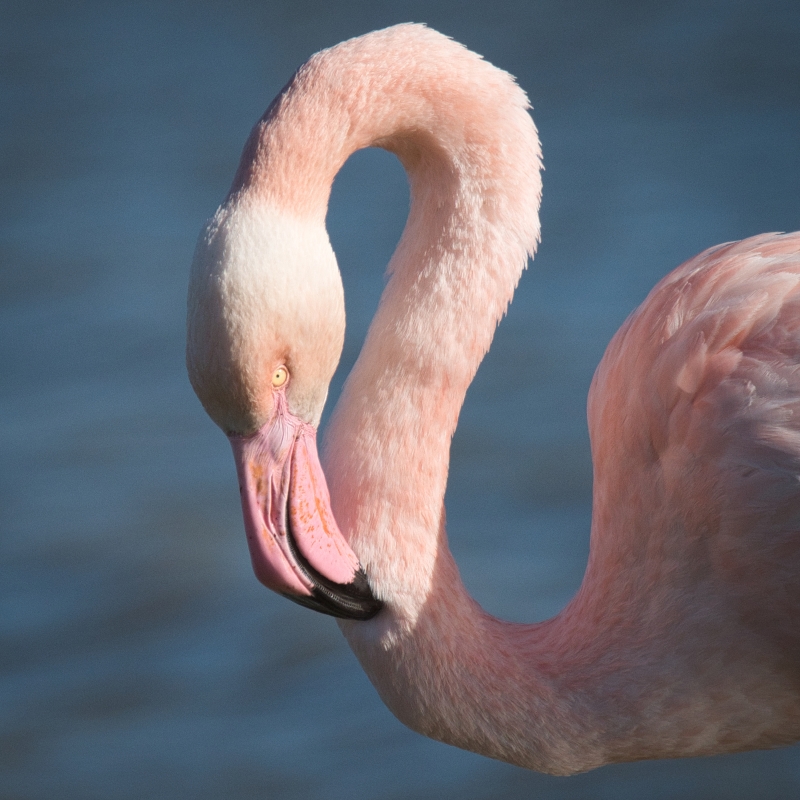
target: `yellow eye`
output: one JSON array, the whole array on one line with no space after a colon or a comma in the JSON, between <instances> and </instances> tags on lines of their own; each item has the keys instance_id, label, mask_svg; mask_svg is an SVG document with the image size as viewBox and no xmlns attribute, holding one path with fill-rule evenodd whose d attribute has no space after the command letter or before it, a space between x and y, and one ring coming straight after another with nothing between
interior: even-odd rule
<instances>
[{"instance_id":1,"label":"yellow eye","mask_svg":"<svg viewBox=\"0 0 800 800\"><path fill-rule=\"evenodd\" d=\"M275 388L279 388L285 384L289 376L288 371L283 365L274 370L272 377L272 386Z\"/></svg>"}]
</instances>

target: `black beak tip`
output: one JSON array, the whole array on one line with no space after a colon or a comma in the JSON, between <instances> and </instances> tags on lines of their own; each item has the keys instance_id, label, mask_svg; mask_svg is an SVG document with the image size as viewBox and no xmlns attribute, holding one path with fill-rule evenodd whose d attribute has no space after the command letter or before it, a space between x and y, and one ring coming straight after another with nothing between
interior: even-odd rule
<instances>
[{"instance_id":1,"label":"black beak tip","mask_svg":"<svg viewBox=\"0 0 800 800\"><path fill-rule=\"evenodd\" d=\"M322 582L311 575L314 585L311 596L303 596L292 594L283 594L290 600L318 612L339 618L366 621L376 616L383 607L383 602L374 597L363 570L359 570L354 581L349 584L336 584L328 581Z\"/></svg>"},{"instance_id":2,"label":"black beak tip","mask_svg":"<svg viewBox=\"0 0 800 800\"><path fill-rule=\"evenodd\" d=\"M283 595L294 602L319 612L340 618L365 621L375 616L383 608L383 603L374 596L363 569L360 566L351 583L343 584L333 582L314 569L298 550L290 529L286 538L291 552L299 571L306 576L312 584L312 596L302 596L288 593Z\"/></svg>"}]
</instances>

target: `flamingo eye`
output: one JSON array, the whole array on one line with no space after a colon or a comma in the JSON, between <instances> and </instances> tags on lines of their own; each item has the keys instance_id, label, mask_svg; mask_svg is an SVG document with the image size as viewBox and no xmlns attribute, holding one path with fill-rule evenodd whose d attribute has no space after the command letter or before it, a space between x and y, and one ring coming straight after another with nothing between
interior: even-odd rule
<instances>
[{"instance_id":1,"label":"flamingo eye","mask_svg":"<svg viewBox=\"0 0 800 800\"><path fill-rule=\"evenodd\" d=\"M285 384L289 376L288 370L283 365L274 370L271 381L273 388L279 388Z\"/></svg>"}]
</instances>

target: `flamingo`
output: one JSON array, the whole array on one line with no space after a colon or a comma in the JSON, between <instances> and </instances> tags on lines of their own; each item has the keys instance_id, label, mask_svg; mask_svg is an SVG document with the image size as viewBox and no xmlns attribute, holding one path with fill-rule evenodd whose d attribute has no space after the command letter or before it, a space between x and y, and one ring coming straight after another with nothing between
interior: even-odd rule
<instances>
[{"instance_id":1,"label":"flamingo","mask_svg":"<svg viewBox=\"0 0 800 800\"><path fill-rule=\"evenodd\" d=\"M230 439L236 462L247 538L256 575L266 586L301 604L333 616L384 702L404 724L435 739L539 771L565 775L620 761L713 754L784 745L800 739L800 233L766 234L706 250L663 279L614 336L596 372L587 403L595 475L589 561L579 592L557 617L537 624L513 624L493 618L468 596L448 547L443 518L450 444L464 396L539 237L540 147L526 96L510 76L434 30L409 23L366 35L320 52L301 67L252 130L228 196L200 235L189 282L187 363L191 382L206 411ZM343 344L344 308L341 280L324 224L332 180L351 152L370 145L397 155L408 174L412 201L406 227L388 268L390 280L329 425L322 471L315 433Z\"/></svg>"}]
</instances>

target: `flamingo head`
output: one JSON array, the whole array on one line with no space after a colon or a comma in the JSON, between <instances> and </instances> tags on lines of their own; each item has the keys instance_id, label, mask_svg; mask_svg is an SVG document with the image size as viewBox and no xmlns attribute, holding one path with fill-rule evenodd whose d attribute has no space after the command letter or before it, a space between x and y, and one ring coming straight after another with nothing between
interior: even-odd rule
<instances>
[{"instance_id":1,"label":"flamingo head","mask_svg":"<svg viewBox=\"0 0 800 800\"><path fill-rule=\"evenodd\" d=\"M235 457L248 542L255 573L264 585L303 605L341 618L368 619L381 610L356 556L337 527L316 446L316 434L329 383L341 354L344 332L344 304L341 280L324 224L285 213L242 192L231 196L207 225L197 246L190 281L187 328L187 365L192 385L207 412L229 437Z\"/></svg>"}]
</instances>

